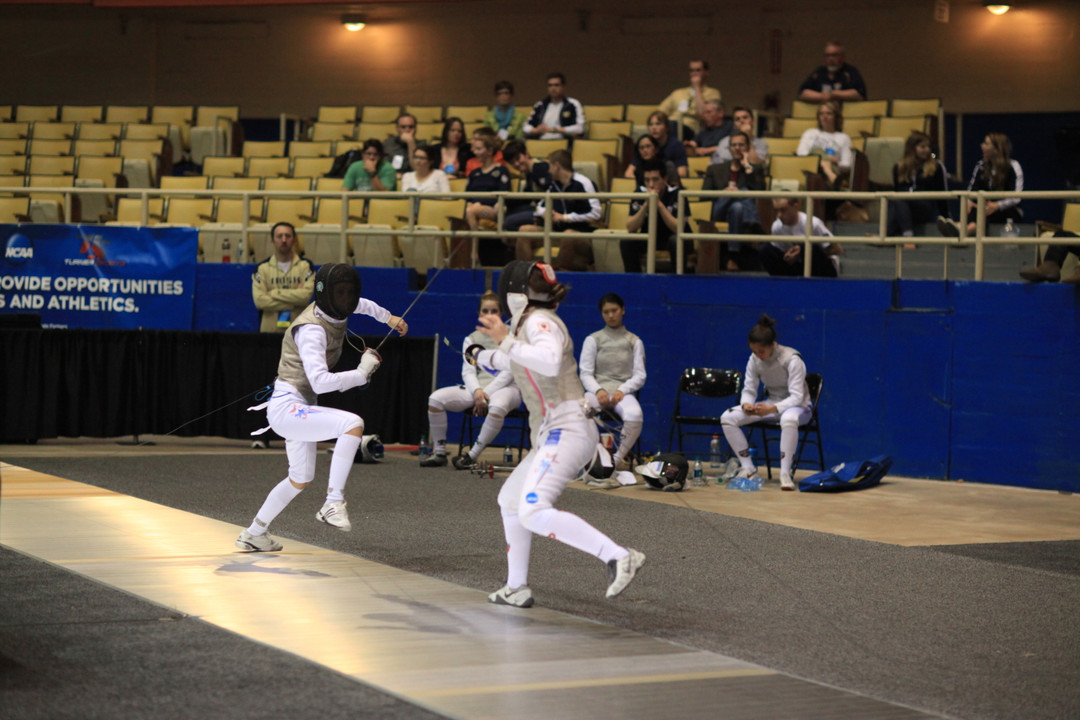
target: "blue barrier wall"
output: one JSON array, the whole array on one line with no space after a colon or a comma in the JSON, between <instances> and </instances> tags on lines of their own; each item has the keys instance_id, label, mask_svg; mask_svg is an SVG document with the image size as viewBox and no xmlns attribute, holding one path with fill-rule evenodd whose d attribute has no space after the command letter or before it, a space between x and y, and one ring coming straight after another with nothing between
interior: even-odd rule
<instances>
[{"instance_id":1,"label":"blue barrier wall","mask_svg":"<svg viewBox=\"0 0 1080 720\"><path fill-rule=\"evenodd\" d=\"M820 410L827 463L833 463L885 453L895 458L893 472L904 476L955 479L1080 492L1080 467L1069 434L1080 426L1080 312L1080 297L1071 285L1015 283L798 279L753 277L637 276L594 274L564 274L572 292L560 310L578 348L586 335L602 326L596 303L605 292L619 292L628 303L626 325L645 342L649 376L641 398L646 417L644 449L666 448L677 380L683 368L693 366L744 369L748 355L746 335L762 311L776 318L780 342L800 350L810 372L821 372L825 380ZM448 335L455 349L473 328L478 297L493 279L482 271L444 271L430 283L407 316L412 336ZM199 265L196 300L196 329L251 330L257 325L249 290L250 266ZM409 270L362 268L364 294L399 314L418 297L419 285ZM437 385L459 383L460 356L440 344ZM376 335L379 327L360 319L355 331ZM690 450L705 453L703 440Z\"/></svg>"}]
</instances>

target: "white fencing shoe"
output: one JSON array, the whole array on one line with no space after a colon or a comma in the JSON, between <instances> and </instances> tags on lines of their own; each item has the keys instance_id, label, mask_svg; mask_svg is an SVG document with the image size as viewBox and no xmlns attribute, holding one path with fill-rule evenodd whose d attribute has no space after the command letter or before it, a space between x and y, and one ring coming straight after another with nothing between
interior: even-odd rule
<instances>
[{"instance_id":1,"label":"white fencing shoe","mask_svg":"<svg viewBox=\"0 0 1080 720\"><path fill-rule=\"evenodd\" d=\"M352 526L349 519L345 501L336 501L332 502L326 502L317 514L316 519L332 526L346 532L350 531Z\"/></svg>"},{"instance_id":2,"label":"white fencing shoe","mask_svg":"<svg viewBox=\"0 0 1080 720\"><path fill-rule=\"evenodd\" d=\"M259 535L252 535L249 531L245 529L240 534L235 543L238 548L250 552L272 552L282 550L282 545L276 541L267 533Z\"/></svg>"},{"instance_id":3,"label":"white fencing shoe","mask_svg":"<svg viewBox=\"0 0 1080 720\"><path fill-rule=\"evenodd\" d=\"M627 548L630 554L617 560L609 561L608 566L611 581L606 593L607 598L614 598L626 588L632 580L640 567L644 564L645 554L632 548Z\"/></svg>"},{"instance_id":4,"label":"white fencing shoe","mask_svg":"<svg viewBox=\"0 0 1080 720\"><path fill-rule=\"evenodd\" d=\"M494 604L508 605L521 608L527 608L533 606L534 600L531 590L527 585L512 589L507 585L488 595L488 601Z\"/></svg>"},{"instance_id":5,"label":"white fencing shoe","mask_svg":"<svg viewBox=\"0 0 1080 720\"><path fill-rule=\"evenodd\" d=\"M782 490L787 491L794 491L796 487L790 472L781 471L780 476L780 485Z\"/></svg>"}]
</instances>

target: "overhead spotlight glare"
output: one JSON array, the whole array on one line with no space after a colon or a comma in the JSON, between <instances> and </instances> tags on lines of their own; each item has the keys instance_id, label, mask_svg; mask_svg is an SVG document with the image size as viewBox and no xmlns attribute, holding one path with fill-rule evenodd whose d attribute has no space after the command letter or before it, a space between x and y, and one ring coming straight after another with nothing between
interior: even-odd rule
<instances>
[{"instance_id":1,"label":"overhead spotlight glare","mask_svg":"<svg viewBox=\"0 0 1080 720\"><path fill-rule=\"evenodd\" d=\"M366 24L364 17L360 15L346 15L342 17L342 23L346 28L348 30L352 32L357 32L363 29Z\"/></svg>"},{"instance_id":2,"label":"overhead spotlight glare","mask_svg":"<svg viewBox=\"0 0 1080 720\"><path fill-rule=\"evenodd\" d=\"M1010 5L1006 4L991 2L984 2L984 7L993 14L998 15L1002 15L1010 10Z\"/></svg>"}]
</instances>

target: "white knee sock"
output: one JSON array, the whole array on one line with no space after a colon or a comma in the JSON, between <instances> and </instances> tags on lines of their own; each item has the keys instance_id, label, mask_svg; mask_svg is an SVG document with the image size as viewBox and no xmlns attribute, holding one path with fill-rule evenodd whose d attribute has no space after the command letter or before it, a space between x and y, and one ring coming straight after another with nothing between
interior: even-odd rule
<instances>
[{"instance_id":1,"label":"white knee sock","mask_svg":"<svg viewBox=\"0 0 1080 720\"><path fill-rule=\"evenodd\" d=\"M344 501L343 491L357 451L360 445L361 437L349 434L344 434L337 439L331 461L328 485L327 502Z\"/></svg>"},{"instance_id":2,"label":"white knee sock","mask_svg":"<svg viewBox=\"0 0 1080 720\"><path fill-rule=\"evenodd\" d=\"M504 425L504 418L493 415L489 413L482 426L476 442L470 450L469 454L474 460L478 458L479 454L492 442Z\"/></svg>"},{"instance_id":3,"label":"white knee sock","mask_svg":"<svg viewBox=\"0 0 1080 720\"><path fill-rule=\"evenodd\" d=\"M248 530L253 535L260 535L266 532L268 526L293 499L301 492L301 488L296 488L287 477L271 490Z\"/></svg>"},{"instance_id":4,"label":"white knee sock","mask_svg":"<svg viewBox=\"0 0 1080 720\"><path fill-rule=\"evenodd\" d=\"M448 426L448 421L446 411L440 411L434 412L429 409L428 413L429 425L434 454L446 455L446 438Z\"/></svg>"},{"instance_id":5,"label":"white knee sock","mask_svg":"<svg viewBox=\"0 0 1080 720\"><path fill-rule=\"evenodd\" d=\"M620 443L615 455L614 459L616 463L625 459L627 455L631 452L634 445L641 434L643 423L639 421L628 421L623 424L622 433Z\"/></svg>"},{"instance_id":6,"label":"white knee sock","mask_svg":"<svg viewBox=\"0 0 1080 720\"><path fill-rule=\"evenodd\" d=\"M507 546L507 562L508 566L507 585L512 588L516 588L527 585L532 537L532 533L522 525L518 515L503 512L502 518Z\"/></svg>"},{"instance_id":7,"label":"white knee sock","mask_svg":"<svg viewBox=\"0 0 1080 720\"><path fill-rule=\"evenodd\" d=\"M627 555L628 551L578 516L571 513L551 508L544 508L533 513L527 529L537 534L550 537L607 562Z\"/></svg>"},{"instance_id":8,"label":"white knee sock","mask_svg":"<svg viewBox=\"0 0 1080 720\"><path fill-rule=\"evenodd\" d=\"M749 446L746 436L741 427L734 425L722 424L721 426L726 440L731 448L738 458L742 467L747 470L753 470L755 466L749 452Z\"/></svg>"},{"instance_id":9,"label":"white knee sock","mask_svg":"<svg viewBox=\"0 0 1080 720\"><path fill-rule=\"evenodd\" d=\"M790 473L793 463L798 441L798 426L789 427L782 425L780 441L781 459L780 463L781 471Z\"/></svg>"}]
</instances>

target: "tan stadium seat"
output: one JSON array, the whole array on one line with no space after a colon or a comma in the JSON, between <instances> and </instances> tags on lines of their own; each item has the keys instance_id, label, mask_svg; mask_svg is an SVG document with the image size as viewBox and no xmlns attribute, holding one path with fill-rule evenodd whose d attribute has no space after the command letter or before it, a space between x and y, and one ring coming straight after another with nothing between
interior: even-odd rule
<instances>
[{"instance_id":1,"label":"tan stadium seat","mask_svg":"<svg viewBox=\"0 0 1080 720\"><path fill-rule=\"evenodd\" d=\"M32 139L44 139L66 140L70 141L74 139L76 134L76 122L42 122L38 121L31 124L30 131Z\"/></svg>"},{"instance_id":2,"label":"tan stadium seat","mask_svg":"<svg viewBox=\"0 0 1080 720\"><path fill-rule=\"evenodd\" d=\"M450 105L446 107L445 118L457 117L464 123L482 123L486 113L489 109L487 106L479 105L471 105L467 106L461 105Z\"/></svg>"},{"instance_id":3,"label":"tan stadium seat","mask_svg":"<svg viewBox=\"0 0 1080 720\"><path fill-rule=\"evenodd\" d=\"M128 123L144 123L149 121L149 106L113 106L111 105L106 107L105 114L105 122Z\"/></svg>"},{"instance_id":4,"label":"tan stadium seat","mask_svg":"<svg viewBox=\"0 0 1080 720\"><path fill-rule=\"evenodd\" d=\"M414 116L418 123L442 123L444 116L442 106L431 106L405 105L405 112Z\"/></svg>"},{"instance_id":5,"label":"tan stadium seat","mask_svg":"<svg viewBox=\"0 0 1080 720\"><path fill-rule=\"evenodd\" d=\"M394 123L401 113L400 106L383 106L370 105L362 107L361 118L362 122L369 123Z\"/></svg>"},{"instance_id":6,"label":"tan stadium seat","mask_svg":"<svg viewBox=\"0 0 1080 720\"><path fill-rule=\"evenodd\" d=\"M293 141L289 143L288 155L295 158L302 157L331 157L333 154L333 145L331 141L327 140L323 141Z\"/></svg>"},{"instance_id":7,"label":"tan stadium seat","mask_svg":"<svg viewBox=\"0 0 1080 720\"><path fill-rule=\"evenodd\" d=\"M23 122L53 122L59 120L59 106L55 105L18 105L15 109L15 120Z\"/></svg>"},{"instance_id":8,"label":"tan stadium seat","mask_svg":"<svg viewBox=\"0 0 1080 720\"><path fill-rule=\"evenodd\" d=\"M104 111L104 107L100 105L88 106L81 106L65 105L60 108L60 119L63 121L95 123L103 121Z\"/></svg>"},{"instance_id":9,"label":"tan stadium seat","mask_svg":"<svg viewBox=\"0 0 1080 720\"><path fill-rule=\"evenodd\" d=\"M251 177L264 177L269 178L289 176L291 160L287 157L249 157L247 160L246 174Z\"/></svg>"},{"instance_id":10,"label":"tan stadium seat","mask_svg":"<svg viewBox=\"0 0 1080 720\"><path fill-rule=\"evenodd\" d=\"M84 122L79 124L77 131L77 140L109 140L116 142L122 137L124 125L118 122L100 123L88 123Z\"/></svg>"},{"instance_id":11,"label":"tan stadium seat","mask_svg":"<svg viewBox=\"0 0 1080 720\"><path fill-rule=\"evenodd\" d=\"M319 106L316 121L318 123L340 123L355 124L358 118L357 106Z\"/></svg>"}]
</instances>

